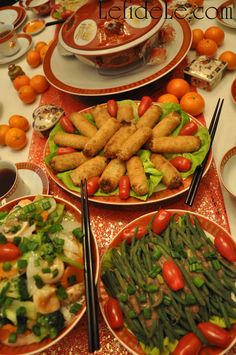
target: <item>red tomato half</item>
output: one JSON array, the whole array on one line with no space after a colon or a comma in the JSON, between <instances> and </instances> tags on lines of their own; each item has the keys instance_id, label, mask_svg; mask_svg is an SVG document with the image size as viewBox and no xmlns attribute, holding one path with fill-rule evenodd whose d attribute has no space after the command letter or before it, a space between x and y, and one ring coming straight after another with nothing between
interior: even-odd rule
<instances>
[{"instance_id":1,"label":"red tomato half","mask_svg":"<svg viewBox=\"0 0 236 355\"><path fill-rule=\"evenodd\" d=\"M169 259L164 262L162 270L162 275L165 281L171 289L171 290L176 291L182 289L184 286L184 281L183 276L181 271L172 259Z\"/></svg>"},{"instance_id":2,"label":"red tomato half","mask_svg":"<svg viewBox=\"0 0 236 355\"><path fill-rule=\"evenodd\" d=\"M130 181L128 176L123 176L120 178L119 185L119 195L120 199L124 200L128 198L130 195Z\"/></svg>"},{"instance_id":3,"label":"red tomato half","mask_svg":"<svg viewBox=\"0 0 236 355\"><path fill-rule=\"evenodd\" d=\"M20 249L14 244L10 242L8 242L4 244L0 244L0 262L11 261L17 259L21 254Z\"/></svg>"},{"instance_id":4,"label":"red tomato half","mask_svg":"<svg viewBox=\"0 0 236 355\"><path fill-rule=\"evenodd\" d=\"M60 155L68 154L71 153L76 152L78 151L74 148L70 147L59 147L57 151L57 154Z\"/></svg>"},{"instance_id":5,"label":"red tomato half","mask_svg":"<svg viewBox=\"0 0 236 355\"><path fill-rule=\"evenodd\" d=\"M59 121L64 131L68 133L74 133L75 129L71 121L65 116L64 116L59 120L61 121Z\"/></svg>"},{"instance_id":6,"label":"red tomato half","mask_svg":"<svg viewBox=\"0 0 236 355\"><path fill-rule=\"evenodd\" d=\"M177 170L181 172L185 172L190 170L192 164L191 160L187 159L187 158L180 156L178 156L170 160L170 162Z\"/></svg>"},{"instance_id":7,"label":"red tomato half","mask_svg":"<svg viewBox=\"0 0 236 355\"><path fill-rule=\"evenodd\" d=\"M221 255L228 260L232 262L236 261L236 245L234 241L228 236L223 234L219 234L215 237L214 242L215 246Z\"/></svg>"},{"instance_id":8,"label":"red tomato half","mask_svg":"<svg viewBox=\"0 0 236 355\"><path fill-rule=\"evenodd\" d=\"M198 328L209 343L213 345L222 348L227 348L231 341L231 337L229 332L222 328L217 325L210 322L204 322L198 324Z\"/></svg>"},{"instance_id":9,"label":"red tomato half","mask_svg":"<svg viewBox=\"0 0 236 355\"><path fill-rule=\"evenodd\" d=\"M87 182L87 186L88 196L92 196L97 191L99 187L99 183L100 179L99 177L92 177L90 178L89 178Z\"/></svg>"},{"instance_id":10,"label":"red tomato half","mask_svg":"<svg viewBox=\"0 0 236 355\"><path fill-rule=\"evenodd\" d=\"M170 221L171 215L171 213L163 209L160 209L154 218L152 224L152 228L153 232L157 234L161 234L166 228L168 225Z\"/></svg>"},{"instance_id":11,"label":"red tomato half","mask_svg":"<svg viewBox=\"0 0 236 355\"><path fill-rule=\"evenodd\" d=\"M109 100L107 102L107 109L109 113L112 117L116 117L117 116L118 106L117 102L113 99Z\"/></svg>"},{"instance_id":12,"label":"red tomato half","mask_svg":"<svg viewBox=\"0 0 236 355\"><path fill-rule=\"evenodd\" d=\"M151 105L152 103L152 98L148 96L143 96L140 103L138 107L138 114L140 118L147 110Z\"/></svg>"},{"instance_id":13,"label":"red tomato half","mask_svg":"<svg viewBox=\"0 0 236 355\"><path fill-rule=\"evenodd\" d=\"M201 348L202 344L198 337L193 333L191 332L182 337L179 341L172 355L198 355L199 352Z\"/></svg>"},{"instance_id":14,"label":"red tomato half","mask_svg":"<svg viewBox=\"0 0 236 355\"><path fill-rule=\"evenodd\" d=\"M185 136L188 135L193 135L197 132L198 128L198 126L195 122L191 121L189 122L185 125L184 125L180 131L179 135Z\"/></svg>"},{"instance_id":15,"label":"red tomato half","mask_svg":"<svg viewBox=\"0 0 236 355\"><path fill-rule=\"evenodd\" d=\"M109 298L106 303L104 308L107 318L108 322L112 329L118 329L123 327L124 323L122 311L120 307L119 303L116 299L112 298Z\"/></svg>"}]
</instances>

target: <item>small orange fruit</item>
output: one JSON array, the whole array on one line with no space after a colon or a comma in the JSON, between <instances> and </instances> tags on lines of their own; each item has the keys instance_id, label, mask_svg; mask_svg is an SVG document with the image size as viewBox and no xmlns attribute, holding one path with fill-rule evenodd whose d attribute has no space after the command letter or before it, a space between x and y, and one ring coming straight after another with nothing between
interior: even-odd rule
<instances>
[{"instance_id":1,"label":"small orange fruit","mask_svg":"<svg viewBox=\"0 0 236 355\"><path fill-rule=\"evenodd\" d=\"M204 38L204 32L200 29L193 29L192 32L192 41L191 48L194 49L195 49L197 45L200 41L201 40Z\"/></svg>"},{"instance_id":2,"label":"small orange fruit","mask_svg":"<svg viewBox=\"0 0 236 355\"><path fill-rule=\"evenodd\" d=\"M27 119L23 116L19 115L12 115L9 119L9 124L11 128L19 128L25 131L27 131L29 128L29 123Z\"/></svg>"},{"instance_id":3,"label":"small orange fruit","mask_svg":"<svg viewBox=\"0 0 236 355\"><path fill-rule=\"evenodd\" d=\"M181 98L180 103L181 107L183 110L191 115L196 116L203 112L205 106L205 102L202 96L196 92L188 92Z\"/></svg>"},{"instance_id":4,"label":"small orange fruit","mask_svg":"<svg viewBox=\"0 0 236 355\"><path fill-rule=\"evenodd\" d=\"M167 93L174 95L178 98L180 98L185 94L190 91L190 87L189 83L185 80L181 78L174 78L167 83L166 90Z\"/></svg>"},{"instance_id":5,"label":"small orange fruit","mask_svg":"<svg viewBox=\"0 0 236 355\"><path fill-rule=\"evenodd\" d=\"M27 139L26 135L24 131L18 128L10 128L6 135L5 142L6 140L6 145L12 148L12 149L19 150L23 148L26 144L27 143Z\"/></svg>"},{"instance_id":6,"label":"small orange fruit","mask_svg":"<svg viewBox=\"0 0 236 355\"><path fill-rule=\"evenodd\" d=\"M30 81L30 78L26 75L21 75L17 76L13 81L13 84L16 90L20 90L18 89L24 85L28 85Z\"/></svg>"},{"instance_id":7,"label":"small orange fruit","mask_svg":"<svg viewBox=\"0 0 236 355\"><path fill-rule=\"evenodd\" d=\"M217 26L211 26L205 31L204 36L207 39L211 39L215 41L217 45L218 46L222 45L224 41L225 35L224 31L220 28Z\"/></svg>"},{"instance_id":8,"label":"small orange fruit","mask_svg":"<svg viewBox=\"0 0 236 355\"><path fill-rule=\"evenodd\" d=\"M25 85L20 88L18 92L20 98L25 104L29 104L34 102L36 98L36 93L34 89L29 85Z\"/></svg>"},{"instance_id":9,"label":"small orange fruit","mask_svg":"<svg viewBox=\"0 0 236 355\"><path fill-rule=\"evenodd\" d=\"M10 126L5 124L1 124L0 127L0 145L6 145L5 139L6 135L7 131L8 132L10 128Z\"/></svg>"},{"instance_id":10,"label":"small orange fruit","mask_svg":"<svg viewBox=\"0 0 236 355\"><path fill-rule=\"evenodd\" d=\"M31 50L27 53L26 57L27 63L33 68L37 67L41 64L41 60L40 53L36 50Z\"/></svg>"},{"instance_id":11,"label":"small orange fruit","mask_svg":"<svg viewBox=\"0 0 236 355\"><path fill-rule=\"evenodd\" d=\"M47 80L44 75L36 75L31 78L30 83L31 87L35 90L35 92L39 94L44 92L48 89L49 85L49 84Z\"/></svg>"},{"instance_id":12,"label":"small orange fruit","mask_svg":"<svg viewBox=\"0 0 236 355\"><path fill-rule=\"evenodd\" d=\"M202 55L206 55L210 57L213 57L216 53L218 48L216 43L214 40L210 39L203 38L203 39L199 41L196 47L196 50L198 54Z\"/></svg>"},{"instance_id":13,"label":"small orange fruit","mask_svg":"<svg viewBox=\"0 0 236 355\"><path fill-rule=\"evenodd\" d=\"M36 43L34 49L39 52L40 52L41 48L45 46L46 44L47 46L47 43L43 41L40 41Z\"/></svg>"},{"instance_id":14,"label":"small orange fruit","mask_svg":"<svg viewBox=\"0 0 236 355\"><path fill-rule=\"evenodd\" d=\"M158 97L157 100L158 103L177 103L178 105L179 101L178 99L175 95L167 93L168 94L164 94Z\"/></svg>"},{"instance_id":15,"label":"small orange fruit","mask_svg":"<svg viewBox=\"0 0 236 355\"><path fill-rule=\"evenodd\" d=\"M235 53L231 51L224 51L224 52L220 54L219 58L222 62L223 61L227 63L227 69L230 70L236 70L236 53Z\"/></svg>"},{"instance_id":16,"label":"small orange fruit","mask_svg":"<svg viewBox=\"0 0 236 355\"><path fill-rule=\"evenodd\" d=\"M44 59L44 58L49 47L49 45L46 45L42 47L40 51L40 56L42 63Z\"/></svg>"}]
</instances>

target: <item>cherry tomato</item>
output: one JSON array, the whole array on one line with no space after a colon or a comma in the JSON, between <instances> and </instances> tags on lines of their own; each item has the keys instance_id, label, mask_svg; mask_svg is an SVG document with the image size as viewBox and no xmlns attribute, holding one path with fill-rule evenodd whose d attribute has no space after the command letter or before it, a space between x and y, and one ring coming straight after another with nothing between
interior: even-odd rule
<instances>
[{"instance_id":1,"label":"cherry tomato","mask_svg":"<svg viewBox=\"0 0 236 355\"><path fill-rule=\"evenodd\" d=\"M154 233L159 234L160 234L165 230L169 223L171 217L171 213L163 209L160 209L154 218L152 224L152 229Z\"/></svg>"},{"instance_id":2,"label":"cherry tomato","mask_svg":"<svg viewBox=\"0 0 236 355\"><path fill-rule=\"evenodd\" d=\"M195 122L191 121L189 122L185 125L184 125L180 131L179 135L185 136L188 135L193 135L197 132L198 128L198 126Z\"/></svg>"},{"instance_id":3,"label":"cherry tomato","mask_svg":"<svg viewBox=\"0 0 236 355\"><path fill-rule=\"evenodd\" d=\"M104 308L108 321L108 322L112 329L118 329L123 327L124 323L122 311L120 307L119 303L116 299L112 298L109 298L106 303Z\"/></svg>"},{"instance_id":4,"label":"cherry tomato","mask_svg":"<svg viewBox=\"0 0 236 355\"><path fill-rule=\"evenodd\" d=\"M221 255L228 260L232 262L236 261L236 245L234 241L228 236L223 234L219 234L215 237L214 242L215 246Z\"/></svg>"},{"instance_id":5,"label":"cherry tomato","mask_svg":"<svg viewBox=\"0 0 236 355\"><path fill-rule=\"evenodd\" d=\"M8 242L4 244L0 244L0 262L11 261L17 259L21 254L20 249L14 244L10 242Z\"/></svg>"},{"instance_id":6,"label":"cherry tomato","mask_svg":"<svg viewBox=\"0 0 236 355\"><path fill-rule=\"evenodd\" d=\"M138 113L139 117L141 117L151 105L152 104L152 100L151 97L147 96L143 96L140 103L138 107Z\"/></svg>"},{"instance_id":7,"label":"cherry tomato","mask_svg":"<svg viewBox=\"0 0 236 355\"><path fill-rule=\"evenodd\" d=\"M172 259L169 259L164 262L162 270L162 274L165 281L172 290L175 291L182 289L184 286L184 281L182 273L178 267Z\"/></svg>"},{"instance_id":8,"label":"cherry tomato","mask_svg":"<svg viewBox=\"0 0 236 355\"><path fill-rule=\"evenodd\" d=\"M135 233L136 233L136 239L140 239L145 236L148 232L147 227L142 225L137 225L139 226L132 227L128 227L123 230L121 234L121 238L124 240L128 240L126 241L131 242L132 239ZM137 229L137 233L136 231Z\"/></svg>"},{"instance_id":9,"label":"cherry tomato","mask_svg":"<svg viewBox=\"0 0 236 355\"><path fill-rule=\"evenodd\" d=\"M231 337L229 332L222 328L217 325L210 322L202 322L204 323L199 323L197 326L198 328L209 343L213 345L222 348L227 348L231 341Z\"/></svg>"},{"instance_id":10,"label":"cherry tomato","mask_svg":"<svg viewBox=\"0 0 236 355\"><path fill-rule=\"evenodd\" d=\"M61 14L61 18L63 19L67 19L71 14L72 16L73 11L69 10L64 10Z\"/></svg>"},{"instance_id":11,"label":"cherry tomato","mask_svg":"<svg viewBox=\"0 0 236 355\"><path fill-rule=\"evenodd\" d=\"M109 100L107 102L107 109L109 113L112 117L116 117L117 116L118 106L117 102L113 99Z\"/></svg>"},{"instance_id":12,"label":"cherry tomato","mask_svg":"<svg viewBox=\"0 0 236 355\"><path fill-rule=\"evenodd\" d=\"M71 121L65 116L64 116L60 119L60 123L64 131L68 133L74 133L75 129Z\"/></svg>"},{"instance_id":13,"label":"cherry tomato","mask_svg":"<svg viewBox=\"0 0 236 355\"><path fill-rule=\"evenodd\" d=\"M192 164L191 160L187 159L187 158L180 156L178 156L170 160L170 162L177 170L181 172L185 172L190 170Z\"/></svg>"},{"instance_id":14,"label":"cherry tomato","mask_svg":"<svg viewBox=\"0 0 236 355\"><path fill-rule=\"evenodd\" d=\"M93 194L98 190L99 186L99 184L100 178L96 176L97 177L92 177L88 179L87 184L88 197L89 196L95 195Z\"/></svg>"},{"instance_id":15,"label":"cherry tomato","mask_svg":"<svg viewBox=\"0 0 236 355\"><path fill-rule=\"evenodd\" d=\"M201 348L202 344L198 337L193 333L191 332L182 337L179 341L172 355L197 355L199 352Z\"/></svg>"},{"instance_id":16,"label":"cherry tomato","mask_svg":"<svg viewBox=\"0 0 236 355\"><path fill-rule=\"evenodd\" d=\"M119 195L120 199L124 200L128 198L130 194L130 181L128 176L123 176L120 178L119 185Z\"/></svg>"},{"instance_id":17,"label":"cherry tomato","mask_svg":"<svg viewBox=\"0 0 236 355\"><path fill-rule=\"evenodd\" d=\"M59 147L57 151L57 155L62 155L71 153L76 152L78 151L74 148L70 147Z\"/></svg>"},{"instance_id":18,"label":"cherry tomato","mask_svg":"<svg viewBox=\"0 0 236 355\"><path fill-rule=\"evenodd\" d=\"M214 347L215 348L211 347L213 348L206 346L205 348L205 346L200 350L199 355L220 355L222 353L222 349Z\"/></svg>"}]
</instances>

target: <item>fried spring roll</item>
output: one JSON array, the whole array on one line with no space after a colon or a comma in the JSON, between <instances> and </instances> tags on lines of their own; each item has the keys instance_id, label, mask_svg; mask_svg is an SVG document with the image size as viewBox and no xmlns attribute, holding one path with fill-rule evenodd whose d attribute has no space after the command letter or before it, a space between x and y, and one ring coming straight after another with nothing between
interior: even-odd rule
<instances>
[{"instance_id":1,"label":"fried spring roll","mask_svg":"<svg viewBox=\"0 0 236 355\"><path fill-rule=\"evenodd\" d=\"M152 132L151 128L147 127L140 127L137 131L133 133L120 149L117 154L117 157L122 160L127 160L139 150L143 145L151 136Z\"/></svg>"},{"instance_id":2,"label":"fried spring roll","mask_svg":"<svg viewBox=\"0 0 236 355\"><path fill-rule=\"evenodd\" d=\"M88 179L91 177L96 176L100 176L104 170L107 164L107 162L106 158L101 156L96 157L88 160L71 172L70 174L72 181L76 186L80 186L81 182L81 180Z\"/></svg>"},{"instance_id":3,"label":"fried spring roll","mask_svg":"<svg viewBox=\"0 0 236 355\"><path fill-rule=\"evenodd\" d=\"M73 124L81 134L87 137L92 137L96 134L97 130L97 129L93 124L89 122L87 118L82 115L82 114L75 112L70 115L70 117L69 117Z\"/></svg>"},{"instance_id":4,"label":"fried spring roll","mask_svg":"<svg viewBox=\"0 0 236 355\"><path fill-rule=\"evenodd\" d=\"M50 163L51 168L57 172L61 172L74 169L76 168L89 159L87 158L86 158L82 152L76 152L72 153L59 155L53 157Z\"/></svg>"},{"instance_id":5,"label":"fried spring roll","mask_svg":"<svg viewBox=\"0 0 236 355\"><path fill-rule=\"evenodd\" d=\"M181 121L181 117L179 113L175 112L171 112L171 113L164 117L153 129L152 134L152 138L160 137L169 136L180 123Z\"/></svg>"},{"instance_id":6,"label":"fried spring roll","mask_svg":"<svg viewBox=\"0 0 236 355\"><path fill-rule=\"evenodd\" d=\"M81 135L73 134L63 132L59 132L55 134L54 139L54 143L58 145L59 146L70 147L83 150L86 144L89 140L89 138Z\"/></svg>"},{"instance_id":7,"label":"fried spring roll","mask_svg":"<svg viewBox=\"0 0 236 355\"><path fill-rule=\"evenodd\" d=\"M142 115L137 124L137 127L146 126L152 128L154 127L159 120L162 111L160 107L156 105L152 105L152 106L148 108L146 112Z\"/></svg>"},{"instance_id":8,"label":"fried spring roll","mask_svg":"<svg viewBox=\"0 0 236 355\"><path fill-rule=\"evenodd\" d=\"M113 135L105 146L104 151L104 155L109 158L115 158L120 148L123 144L136 130L137 129L133 126L123 126Z\"/></svg>"},{"instance_id":9,"label":"fried spring roll","mask_svg":"<svg viewBox=\"0 0 236 355\"><path fill-rule=\"evenodd\" d=\"M150 158L156 169L162 172L163 174L162 181L168 188L172 189L177 188L182 185L182 179L180 174L174 166L160 154L152 154Z\"/></svg>"},{"instance_id":10,"label":"fried spring roll","mask_svg":"<svg viewBox=\"0 0 236 355\"><path fill-rule=\"evenodd\" d=\"M131 186L137 195L143 195L147 193L148 193L149 188L148 187L148 183L147 179L141 159L137 156L132 156L126 163L127 171L130 181Z\"/></svg>"},{"instance_id":11,"label":"fried spring roll","mask_svg":"<svg viewBox=\"0 0 236 355\"><path fill-rule=\"evenodd\" d=\"M100 186L103 191L107 193L111 192L116 189L122 176L125 175L126 170L126 166L124 162L118 159L114 159L109 162L109 163L104 170L100 179Z\"/></svg>"},{"instance_id":12,"label":"fried spring roll","mask_svg":"<svg viewBox=\"0 0 236 355\"><path fill-rule=\"evenodd\" d=\"M115 119L114 118L110 118L106 123L102 125L102 126L93 137L89 139L84 148L84 154L89 157L91 157L95 155L104 148L104 147L109 140L120 127L120 123Z\"/></svg>"},{"instance_id":13,"label":"fried spring roll","mask_svg":"<svg viewBox=\"0 0 236 355\"><path fill-rule=\"evenodd\" d=\"M99 128L110 118L111 118L110 114L108 112L106 107L104 106L98 105L93 109L92 108L91 113L93 117L97 127Z\"/></svg>"},{"instance_id":14,"label":"fried spring roll","mask_svg":"<svg viewBox=\"0 0 236 355\"><path fill-rule=\"evenodd\" d=\"M150 150L157 153L185 153L197 151L200 147L201 145L201 141L199 137L195 136L169 136L167 137L160 137L151 139L149 146Z\"/></svg>"},{"instance_id":15,"label":"fried spring roll","mask_svg":"<svg viewBox=\"0 0 236 355\"><path fill-rule=\"evenodd\" d=\"M124 104L119 104L118 107L117 116L117 120L120 122L131 122L134 118L133 108L131 103L122 103Z\"/></svg>"}]
</instances>

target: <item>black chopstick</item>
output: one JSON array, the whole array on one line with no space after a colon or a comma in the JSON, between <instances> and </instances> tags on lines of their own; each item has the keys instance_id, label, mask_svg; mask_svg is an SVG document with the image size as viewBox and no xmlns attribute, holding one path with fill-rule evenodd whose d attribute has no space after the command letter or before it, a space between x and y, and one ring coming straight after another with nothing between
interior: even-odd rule
<instances>
[{"instance_id":1,"label":"black chopstick","mask_svg":"<svg viewBox=\"0 0 236 355\"><path fill-rule=\"evenodd\" d=\"M84 268L85 291L86 295L86 309L87 315L88 337L88 347L89 353L92 353L100 348L99 340L98 317L97 313L98 305L97 296L97 292L95 284L94 266L93 259L93 247L91 231L90 226L90 219L88 203L87 185L87 181L81 181L81 205L82 215L83 241Z\"/></svg>"},{"instance_id":2,"label":"black chopstick","mask_svg":"<svg viewBox=\"0 0 236 355\"><path fill-rule=\"evenodd\" d=\"M45 25L46 27L50 26L63 23L65 22L65 19L59 19L54 21L48 22L47 21Z\"/></svg>"},{"instance_id":3,"label":"black chopstick","mask_svg":"<svg viewBox=\"0 0 236 355\"><path fill-rule=\"evenodd\" d=\"M219 120L224 100L219 98L217 102L215 110L213 114L211 122L209 128L209 132L211 139L210 146L207 154L203 162L198 166L197 167L193 175L193 176L189 190L185 202L187 205L192 206L203 174L205 168L211 148L215 135Z\"/></svg>"}]
</instances>

